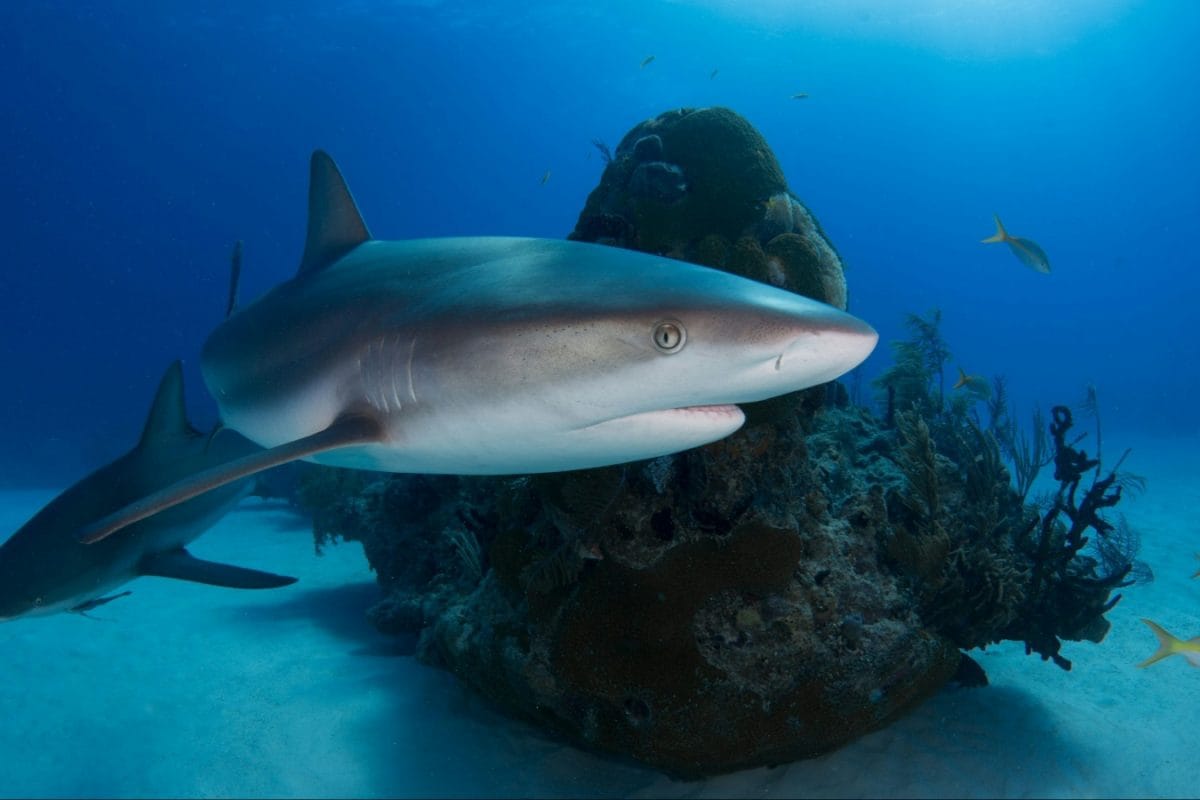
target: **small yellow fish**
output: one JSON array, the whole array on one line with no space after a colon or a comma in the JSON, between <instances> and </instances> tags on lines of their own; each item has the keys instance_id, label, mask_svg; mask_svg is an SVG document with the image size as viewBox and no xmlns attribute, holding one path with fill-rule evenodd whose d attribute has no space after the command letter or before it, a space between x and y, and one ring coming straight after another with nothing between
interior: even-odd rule
<instances>
[{"instance_id":1,"label":"small yellow fish","mask_svg":"<svg viewBox=\"0 0 1200 800\"><path fill-rule=\"evenodd\" d=\"M539 185L545 185L551 177L551 170L546 170L542 177L540 178Z\"/></svg>"},{"instance_id":2,"label":"small yellow fish","mask_svg":"<svg viewBox=\"0 0 1200 800\"><path fill-rule=\"evenodd\" d=\"M791 99L800 100L809 98L809 94L801 92L801 93L792 94Z\"/></svg>"},{"instance_id":3,"label":"small yellow fish","mask_svg":"<svg viewBox=\"0 0 1200 800\"><path fill-rule=\"evenodd\" d=\"M1008 244L1012 252L1024 265L1042 274L1050 274L1051 270L1047 256L1040 246L1031 240L1019 237L1010 236L1003 226L998 215L994 214L997 230L996 234L983 240L982 243L1004 243Z\"/></svg>"},{"instance_id":4,"label":"small yellow fish","mask_svg":"<svg viewBox=\"0 0 1200 800\"><path fill-rule=\"evenodd\" d=\"M645 68L647 66L655 60L655 55L648 55L640 64L641 68Z\"/></svg>"},{"instance_id":5,"label":"small yellow fish","mask_svg":"<svg viewBox=\"0 0 1200 800\"><path fill-rule=\"evenodd\" d=\"M958 370L959 376L956 382L953 386L953 389L960 389L969 385L969 384L981 382L985 380L982 376L966 374L964 370L960 367Z\"/></svg>"},{"instance_id":6,"label":"small yellow fish","mask_svg":"<svg viewBox=\"0 0 1200 800\"><path fill-rule=\"evenodd\" d=\"M1151 657L1137 666L1141 668L1147 667L1152 664L1171 655L1178 654L1183 656L1194 667L1200 666L1200 636L1184 641L1176 637L1149 619L1141 619L1150 628L1159 640L1159 648Z\"/></svg>"}]
</instances>

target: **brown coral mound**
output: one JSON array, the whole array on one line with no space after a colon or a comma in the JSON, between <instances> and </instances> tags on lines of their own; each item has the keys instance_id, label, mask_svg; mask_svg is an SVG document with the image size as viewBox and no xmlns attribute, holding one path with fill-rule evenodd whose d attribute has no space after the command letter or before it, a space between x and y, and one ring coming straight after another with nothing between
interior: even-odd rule
<instances>
[{"instance_id":1,"label":"brown coral mound","mask_svg":"<svg viewBox=\"0 0 1200 800\"><path fill-rule=\"evenodd\" d=\"M744 118L727 108L714 108L672 110L639 124L625 135L582 211L571 239L609 244L673 257L725 270L770 283L845 309L848 303L842 261L809 210L789 192L781 168L766 141Z\"/></svg>"},{"instance_id":2,"label":"brown coral mound","mask_svg":"<svg viewBox=\"0 0 1200 800\"><path fill-rule=\"evenodd\" d=\"M816 469L806 456L799 413L706 448L623 468L616 509L600 528L589 527L591 513L581 508L554 509L544 498L574 494L560 485L582 482L584 473L496 483L499 530L490 550L492 570L476 590L440 613L431 635L423 638L422 656L448 667L478 690L520 715L537 719L587 746L631 756L679 775L698 775L816 755L885 723L936 689L955 672L960 654L946 641L925 631L896 575L880 567L876 542L888 519L880 492L864 492L833 510ZM531 580L539 564L563 561L563 553L591 553L572 568L553 567L562 580L546 585ZM531 519L527 534L516 532L521 519Z\"/></svg>"},{"instance_id":3,"label":"brown coral mound","mask_svg":"<svg viewBox=\"0 0 1200 800\"><path fill-rule=\"evenodd\" d=\"M961 663L959 650L1011 638L1063 666L1059 639L1103 636L1109 593L1130 567L1097 576L1095 562L1078 555L1087 524L1103 532L1092 511L1116 503L1111 476L1074 502L1083 456L1056 504L1073 526L1028 512L1005 471L994 438L969 420L965 407L947 414L930 390L932 377L920 339L889 374L908 392L889 396L909 400L882 423L863 409L846 408L846 391L831 385L749 406L744 430L709 446L644 462L597 470L509 479L389 475L345 497L356 479L341 471L312 472L306 494L316 507L317 540L334 535L361 540L387 596L370 614L380 629L415 637L418 657L442 667L516 715L538 722L585 746L638 759L677 775L694 776L786 761L827 751L894 719L949 680ZM765 280L845 306L841 262L810 213L788 193L774 156L750 125L727 109L684 109L641 123L624 138L585 208L573 237L660 252ZM1072 456L1063 439L1071 420L1055 409L1057 451Z\"/></svg>"}]
</instances>

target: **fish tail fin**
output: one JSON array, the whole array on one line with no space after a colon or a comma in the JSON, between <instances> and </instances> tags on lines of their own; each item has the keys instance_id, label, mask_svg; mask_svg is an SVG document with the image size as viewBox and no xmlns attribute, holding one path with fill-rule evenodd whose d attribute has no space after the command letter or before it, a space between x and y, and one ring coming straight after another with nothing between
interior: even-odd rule
<instances>
[{"instance_id":1,"label":"fish tail fin","mask_svg":"<svg viewBox=\"0 0 1200 800\"><path fill-rule=\"evenodd\" d=\"M1009 237L998 215L993 214L997 228L997 232L993 236L983 239L981 243L998 243L1007 241Z\"/></svg>"},{"instance_id":2,"label":"fish tail fin","mask_svg":"<svg viewBox=\"0 0 1200 800\"><path fill-rule=\"evenodd\" d=\"M958 370L959 376L953 387L955 389L961 388L969 382L969 378L963 369L959 366Z\"/></svg>"},{"instance_id":3,"label":"fish tail fin","mask_svg":"<svg viewBox=\"0 0 1200 800\"><path fill-rule=\"evenodd\" d=\"M1158 650L1148 659L1136 666L1144 668L1169 656L1180 652L1181 641L1156 623L1148 619L1141 619L1153 632L1159 641Z\"/></svg>"}]
</instances>

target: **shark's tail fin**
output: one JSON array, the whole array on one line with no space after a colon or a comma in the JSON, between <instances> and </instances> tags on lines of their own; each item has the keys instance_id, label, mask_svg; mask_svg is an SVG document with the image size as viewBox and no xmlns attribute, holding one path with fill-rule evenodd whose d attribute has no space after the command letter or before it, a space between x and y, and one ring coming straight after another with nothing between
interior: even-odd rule
<instances>
[{"instance_id":1,"label":"shark's tail fin","mask_svg":"<svg viewBox=\"0 0 1200 800\"><path fill-rule=\"evenodd\" d=\"M994 216L997 228L997 232L993 236L983 239L981 243L998 243L1007 241L1009 236L1004 228L998 215L994 214Z\"/></svg>"},{"instance_id":2,"label":"shark's tail fin","mask_svg":"<svg viewBox=\"0 0 1200 800\"><path fill-rule=\"evenodd\" d=\"M1136 666L1144 668L1174 654L1182 652L1180 646L1183 642L1154 622L1148 619L1141 620L1153 631L1159 642L1159 649L1149 658Z\"/></svg>"}]
</instances>

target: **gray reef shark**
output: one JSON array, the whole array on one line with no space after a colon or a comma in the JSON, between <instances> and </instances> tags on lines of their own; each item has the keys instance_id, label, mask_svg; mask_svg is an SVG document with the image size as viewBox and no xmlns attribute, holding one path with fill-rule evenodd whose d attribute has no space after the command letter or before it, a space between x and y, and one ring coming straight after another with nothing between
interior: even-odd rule
<instances>
[{"instance_id":1,"label":"gray reef shark","mask_svg":"<svg viewBox=\"0 0 1200 800\"><path fill-rule=\"evenodd\" d=\"M509 474L573 470L655 457L719 440L739 429L745 418L735 403L761 400L833 380L865 359L877 343L877 332L855 317L815 300L721 271L633 251L571 241L521 238L458 238L400 241L373 240L334 161L320 150L311 159L307 242L297 275L233 314L212 333L202 351L202 370L223 422L269 450L205 472L145 498L87 530L83 540L97 542L126 525L226 482L299 458L344 467L400 472L467 474Z\"/></svg>"},{"instance_id":2,"label":"gray reef shark","mask_svg":"<svg viewBox=\"0 0 1200 800\"><path fill-rule=\"evenodd\" d=\"M230 430L208 437L193 429L185 416L181 365L175 361L162 378L138 445L131 451L79 481L48 504L0 546L0 620L65 611L84 612L129 593L105 594L139 576L152 575L234 588L274 588L295 582L294 578L201 560L191 556L184 547L203 533L251 491L250 481L236 481L130 526L122 536L91 546L78 542L82 529L132 502L200 470L247 455L260 449Z\"/></svg>"}]
</instances>

